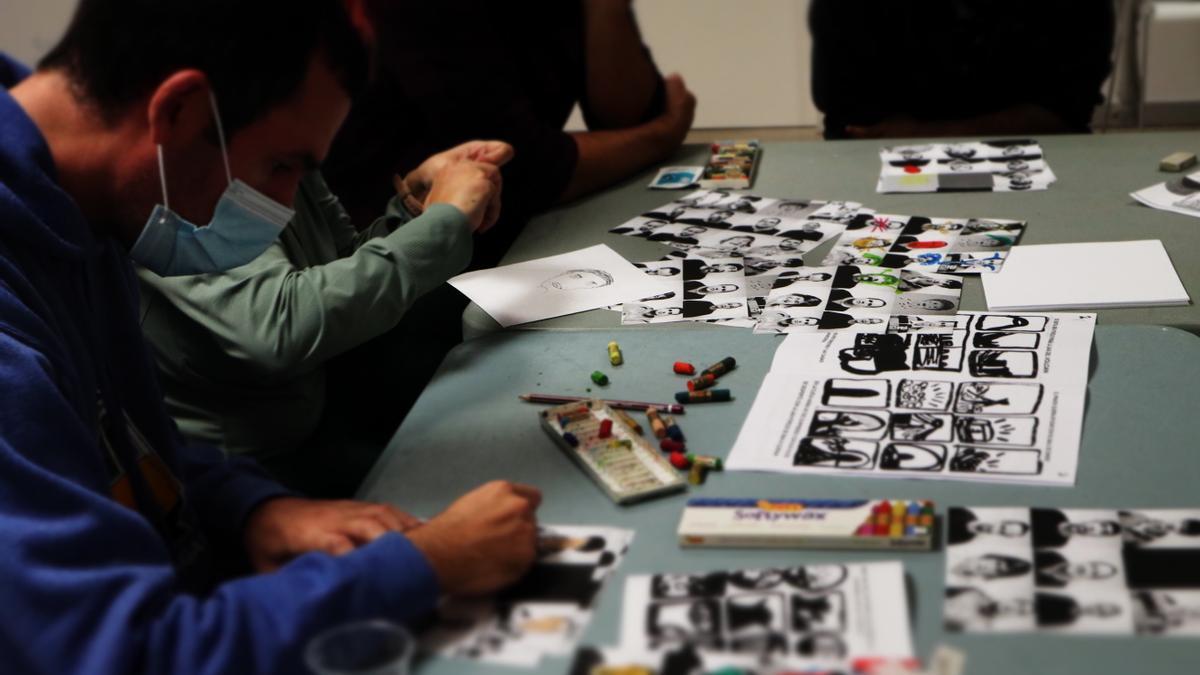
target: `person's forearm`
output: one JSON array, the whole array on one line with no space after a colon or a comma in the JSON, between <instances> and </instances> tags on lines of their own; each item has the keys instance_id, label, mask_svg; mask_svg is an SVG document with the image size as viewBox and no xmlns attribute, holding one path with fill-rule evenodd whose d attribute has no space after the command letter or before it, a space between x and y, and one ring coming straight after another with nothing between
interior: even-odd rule
<instances>
[{"instance_id":1,"label":"person's forearm","mask_svg":"<svg viewBox=\"0 0 1200 675\"><path fill-rule=\"evenodd\" d=\"M585 0L584 5L586 57L586 106L597 129L609 129L631 127L644 121L659 83L659 74L643 46L629 0Z\"/></svg>"},{"instance_id":2,"label":"person's forearm","mask_svg":"<svg viewBox=\"0 0 1200 675\"><path fill-rule=\"evenodd\" d=\"M560 198L560 202L566 202L603 188L639 170L664 159L675 149L674 145L666 142L651 122L624 130L578 132L570 134L578 147L578 157L575 169L567 186Z\"/></svg>"}]
</instances>

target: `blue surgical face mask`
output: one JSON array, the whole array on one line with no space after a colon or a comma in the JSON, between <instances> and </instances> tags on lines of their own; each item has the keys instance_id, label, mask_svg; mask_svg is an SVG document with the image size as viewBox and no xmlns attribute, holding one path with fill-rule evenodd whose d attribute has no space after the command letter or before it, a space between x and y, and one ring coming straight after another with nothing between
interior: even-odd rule
<instances>
[{"instance_id":1,"label":"blue surgical face mask","mask_svg":"<svg viewBox=\"0 0 1200 675\"><path fill-rule=\"evenodd\" d=\"M215 99L210 93L219 141L229 185L218 202L210 225L199 228L169 209L162 146L158 145L158 160L164 201L155 207L144 229L130 251L133 260L160 276L181 276L225 271L248 263L262 254L278 237L282 229L293 217L294 211L269 198L243 182L232 178L224 136Z\"/></svg>"}]
</instances>

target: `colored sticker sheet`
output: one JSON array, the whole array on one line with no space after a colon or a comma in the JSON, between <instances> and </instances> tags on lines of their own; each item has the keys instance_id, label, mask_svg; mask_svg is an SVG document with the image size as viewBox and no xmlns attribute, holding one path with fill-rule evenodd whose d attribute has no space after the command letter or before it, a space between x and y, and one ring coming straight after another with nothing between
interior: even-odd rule
<instances>
[{"instance_id":1,"label":"colored sticker sheet","mask_svg":"<svg viewBox=\"0 0 1200 675\"><path fill-rule=\"evenodd\" d=\"M876 191L881 193L981 191L1016 192L1047 189L1057 179L1046 162L1041 146L1035 140L1013 139L959 143L894 146L880 149L881 171Z\"/></svg>"},{"instance_id":2,"label":"colored sticker sheet","mask_svg":"<svg viewBox=\"0 0 1200 675\"><path fill-rule=\"evenodd\" d=\"M673 574L627 576L622 614L622 647L640 651L672 649L688 644L704 650L822 660L843 660L874 657L898 659L912 657L909 616L902 564L896 561L862 564L822 564L793 567Z\"/></svg>"},{"instance_id":3,"label":"colored sticker sheet","mask_svg":"<svg viewBox=\"0 0 1200 675\"><path fill-rule=\"evenodd\" d=\"M707 651L688 644L658 650L636 650L620 647L580 647L566 675L855 675L851 665L843 660L820 660Z\"/></svg>"},{"instance_id":4,"label":"colored sticker sheet","mask_svg":"<svg viewBox=\"0 0 1200 675\"><path fill-rule=\"evenodd\" d=\"M906 268L942 273L974 273L999 271L1008 252L1024 232L1026 224L1021 221L990 219L959 219L865 213L859 213L848 223L846 229L824 260L823 265L872 265L893 268Z\"/></svg>"},{"instance_id":5,"label":"colored sticker sheet","mask_svg":"<svg viewBox=\"0 0 1200 675\"><path fill-rule=\"evenodd\" d=\"M1200 171L1188 175L1175 178L1143 189L1130 194L1134 199L1147 206L1158 209L1200 218Z\"/></svg>"},{"instance_id":6,"label":"colored sticker sheet","mask_svg":"<svg viewBox=\"0 0 1200 675\"><path fill-rule=\"evenodd\" d=\"M796 199L778 199L721 190L700 190L645 213L609 231L659 242L698 257L745 257L748 275L752 275L776 269L801 266L803 255L844 230L847 222L861 210L861 203Z\"/></svg>"},{"instance_id":7,"label":"colored sticker sheet","mask_svg":"<svg viewBox=\"0 0 1200 675\"><path fill-rule=\"evenodd\" d=\"M861 333L831 332L821 335L789 335L779 348L726 463L729 470L766 470L779 472L1071 485L1075 480L1095 314L1008 315L961 312L957 329L934 333Z\"/></svg>"},{"instance_id":8,"label":"colored sticker sheet","mask_svg":"<svg viewBox=\"0 0 1200 675\"><path fill-rule=\"evenodd\" d=\"M947 630L962 632L1040 632L1070 634L1200 636L1200 510L1140 510L974 507L954 507L948 510L944 618Z\"/></svg>"},{"instance_id":9,"label":"colored sticker sheet","mask_svg":"<svg viewBox=\"0 0 1200 675\"><path fill-rule=\"evenodd\" d=\"M836 267L812 267L797 271L788 270L778 273L755 326L756 333L796 333L830 331L867 332L882 333L889 329L889 319L912 312L952 318L958 312L962 283L960 277L905 269L900 270L868 266L840 266Z\"/></svg>"},{"instance_id":10,"label":"colored sticker sheet","mask_svg":"<svg viewBox=\"0 0 1200 675\"><path fill-rule=\"evenodd\" d=\"M594 601L602 586L624 556L634 536L633 530L588 526L543 526L540 536L541 557L523 578L496 596L481 598L448 598L437 608L431 627L419 637L423 651L447 657L464 658L483 662L531 667L539 663L543 655L567 655L572 653L592 614Z\"/></svg>"}]
</instances>

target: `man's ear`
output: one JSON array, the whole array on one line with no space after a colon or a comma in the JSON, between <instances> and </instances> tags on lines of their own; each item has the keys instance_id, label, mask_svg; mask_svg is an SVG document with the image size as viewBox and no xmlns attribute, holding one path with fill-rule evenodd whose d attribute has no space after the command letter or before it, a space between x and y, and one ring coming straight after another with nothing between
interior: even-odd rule
<instances>
[{"instance_id":1,"label":"man's ear","mask_svg":"<svg viewBox=\"0 0 1200 675\"><path fill-rule=\"evenodd\" d=\"M210 85L206 75L199 70L188 69L174 72L157 87L150 97L147 109L147 120L152 140L156 144L168 144L188 145L213 126L213 113L210 101Z\"/></svg>"}]
</instances>

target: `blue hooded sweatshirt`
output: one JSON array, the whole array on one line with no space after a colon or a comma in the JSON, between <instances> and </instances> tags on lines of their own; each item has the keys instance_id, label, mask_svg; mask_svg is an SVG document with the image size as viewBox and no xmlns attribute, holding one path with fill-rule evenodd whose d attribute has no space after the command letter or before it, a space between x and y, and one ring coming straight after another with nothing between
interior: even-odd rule
<instances>
[{"instance_id":1,"label":"blue hooded sweatshirt","mask_svg":"<svg viewBox=\"0 0 1200 675\"><path fill-rule=\"evenodd\" d=\"M432 609L439 591L433 569L406 537L391 533L342 557L310 552L273 573L221 581L214 562L242 552L242 527L249 512L265 500L286 493L248 462L226 458L214 448L185 445L166 412L137 319L137 282L121 245L87 222L72 197L59 186L50 150L41 132L7 91L29 73L0 53L0 608L0 671L18 673L303 673L302 650L314 633L340 623L373 617L406 620Z\"/></svg>"}]
</instances>

